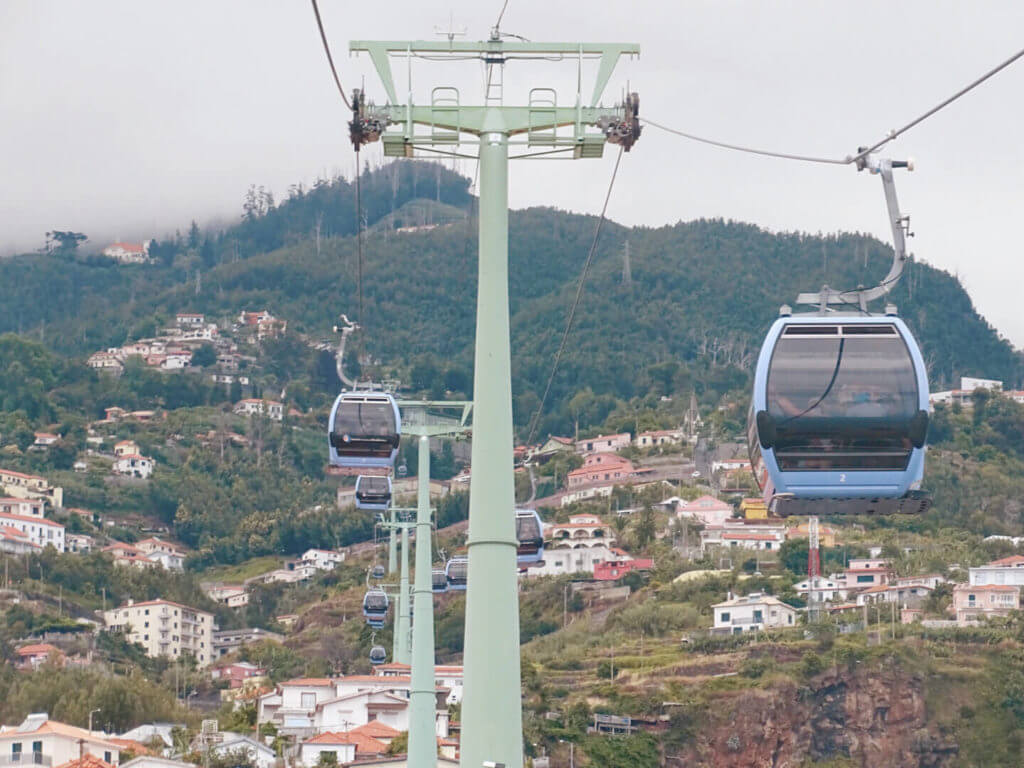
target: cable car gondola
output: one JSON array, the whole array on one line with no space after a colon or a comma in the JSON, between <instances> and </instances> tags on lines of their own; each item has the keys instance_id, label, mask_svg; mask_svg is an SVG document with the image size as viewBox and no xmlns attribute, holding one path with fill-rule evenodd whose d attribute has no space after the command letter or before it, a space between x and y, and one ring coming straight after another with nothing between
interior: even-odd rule
<instances>
[{"instance_id":1,"label":"cable car gondola","mask_svg":"<svg viewBox=\"0 0 1024 768\"><path fill-rule=\"evenodd\" d=\"M392 484L390 476L379 476L361 475L357 477L355 489L355 501L357 509L378 510L386 510L391 500L392 494Z\"/></svg>"},{"instance_id":2,"label":"cable car gondola","mask_svg":"<svg viewBox=\"0 0 1024 768\"><path fill-rule=\"evenodd\" d=\"M906 247L910 219L900 213L893 177L893 168L913 169L913 162L882 159L863 152L857 159L856 168L881 176L893 239L893 263L886 277L875 287L841 292L824 285L818 292L799 294L797 303L817 306L817 313L794 315L786 306L770 329L758 359L748 426L748 447L754 475L772 512L781 515L923 513L930 505L930 497L921 491L928 421L929 395L927 373L918 345L906 324L896 316L896 308L888 305L884 315L870 315L867 303L883 298L899 280L909 257Z\"/></svg>"},{"instance_id":3,"label":"cable car gondola","mask_svg":"<svg viewBox=\"0 0 1024 768\"><path fill-rule=\"evenodd\" d=\"M338 396L331 411L329 423L329 462L332 466L356 468L367 467L392 467L398 451L401 433L401 419L397 403L390 394L378 392L343 392Z\"/></svg>"},{"instance_id":4,"label":"cable car gondola","mask_svg":"<svg viewBox=\"0 0 1024 768\"><path fill-rule=\"evenodd\" d=\"M443 593L447 591L448 585L445 569L432 569L432 589L434 593Z\"/></svg>"},{"instance_id":5,"label":"cable car gondola","mask_svg":"<svg viewBox=\"0 0 1024 768\"><path fill-rule=\"evenodd\" d=\"M748 444L754 475L772 509L779 515L831 513L863 514L924 511L928 501L917 494L923 474L928 415L928 383L923 359L909 328L898 317L830 314L780 317L771 328L759 355L748 429Z\"/></svg>"},{"instance_id":6,"label":"cable car gondola","mask_svg":"<svg viewBox=\"0 0 1024 768\"><path fill-rule=\"evenodd\" d=\"M450 591L466 591L468 580L468 557L456 557L448 560L445 571L447 582L447 589Z\"/></svg>"},{"instance_id":7,"label":"cable car gondola","mask_svg":"<svg viewBox=\"0 0 1024 768\"><path fill-rule=\"evenodd\" d=\"M530 564L539 562L543 559L544 553L543 526L540 516L535 510L524 509L516 511L516 516L517 560L518 564Z\"/></svg>"},{"instance_id":8,"label":"cable car gondola","mask_svg":"<svg viewBox=\"0 0 1024 768\"><path fill-rule=\"evenodd\" d=\"M385 647L378 645L374 645L371 649L369 655L369 660L372 665L376 666L385 663L387 659L387 653Z\"/></svg>"},{"instance_id":9,"label":"cable car gondola","mask_svg":"<svg viewBox=\"0 0 1024 768\"><path fill-rule=\"evenodd\" d=\"M378 581L383 579L386 575L386 571L384 566L379 564L374 566L371 571L371 578Z\"/></svg>"},{"instance_id":10,"label":"cable car gondola","mask_svg":"<svg viewBox=\"0 0 1024 768\"><path fill-rule=\"evenodd\" d=\"M389 603L387 595L382 589L374 588L367 592L364 597L363 604L363 613L369 625L375 628L379 628L383 627L388 611Z\"/></svg>"}]
</instances>

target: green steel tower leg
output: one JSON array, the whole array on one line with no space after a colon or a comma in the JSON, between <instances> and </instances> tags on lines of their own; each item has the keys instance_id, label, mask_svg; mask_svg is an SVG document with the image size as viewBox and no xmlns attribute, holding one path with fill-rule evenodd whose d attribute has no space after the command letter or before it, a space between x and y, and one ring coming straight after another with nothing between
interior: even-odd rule
<instances>
[{"instance_id":1,"label":"green steel tower leg","mask_svg":"<svg viewBox=\"0 0 1024 768\"><path fill-rule=\"evenodd\" d=\"M464 664L465 683L462 717L461 768L480 768L485 761L495 761L511 768L523 767L518 597L514 519L513 443L510 368L510 347L508 277L508 143L504 133L484 132L480 144L479 274L474 372L474 415L470 494L469 551Z\"/></svg>"},{"instance_id":2,"label":"green steel tower leg","mask_svg":"<svg viewBox=\"0 0 1024 768\"><path fill-rule=\"evenodd\" d=\"M429 491L430 461L430 441L428 436L420 436L419 441L418 491L415 556L415 575L413 591L414 616L412 642L412 662L410 696L410 716L408 738L408 768L437 768L437 746L435 722L436 697L435 690L435 650L433 612L431 513Z\"/></svg>"},{"instance_id":3,"label":"green steel tower leg","mask_svg":"<svg viewBox=\"0 0 1024 768\"><path fill-rule=\"evenodd\" d=\"M399 663L410 664L410 611L409 570L409 531L408 526L403 526L401 532L401 563L399 589L394 625L394 661Z\"/></svg>"},{"instance_id":4,"label":"green steel tower leg","mask_svg":"<svg viewBox=\"0 0 1024 768\"><path fill-rule=\"evenodd\" d=\"M388 574L394 574L397 569L397 534L396 530L393 526L389 531ZM393 509L391 512L390 521L393 524L397 520Z\"/></svg>"}]
</instances>

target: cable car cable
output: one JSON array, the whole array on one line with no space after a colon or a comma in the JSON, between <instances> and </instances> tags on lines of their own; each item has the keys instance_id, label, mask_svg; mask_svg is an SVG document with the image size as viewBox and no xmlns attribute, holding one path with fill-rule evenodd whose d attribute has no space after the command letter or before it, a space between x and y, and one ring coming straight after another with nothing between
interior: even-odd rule
<instances>
[{"instance_id":1,"label":"cable car cable","mask_svg":"<svg viewBox=\"0 0 1024 768\"><path fill-rule=\"evenodd\" d=\"M897 130L892 131L885 138L848 160L854 162L863 158L880 148L958 99L1019 59L1024 56L1024 49L1022 49L957 92L920 116Z\"/></svg>"},{"instance_id":2,"label":"cable car cable","mask_svg":"<svg viewBox=\"0 0 1024 768\"><path fill-rule=\"evenodd\" d=\"M573 320L581 299L586 279L590 269L605 219L608 206L614 186L623 152L624 147L620 146L604 202L591 245L580 276L575 297L568 316L566 325L542 398L534 416L527 440L525 445L531 445L534 436L569 336L572 328Z\"/></svg>"},{"instance_id":3,"label":"cable car cable","mask_svg":"<svg viewBox=\"0 0 1024 768\"><path fill-rule=\"evenodd\" d=\"M317 0L311 0L322 43L329 63L332 75L336 84L339 93L347 109L352 110L351 105L346 95L337 72L326 35L319 10Z\"/></svg>"},{"instance_id":4,"label":"cable car cable","mask_svg":"<svg viewBox=\"0 0 1024 768\"><path fill-rule=\"evenodd\" d=\"M690 140L710 145L752 154L815 163L845 165L853 162L852 158L839 159L800 155L753 148L724 142L699 136L666 126L651 120L647 117L639 118L643 123Z\"/></svg>"},{"instance_id":5,"label":"cable car cable","mask_svg":"<svg viewBox=\"0 0 1024 768\"><path fill-rule=\"evenodd\" d=\"M641 118L642 122L665 131L696 142L747 153L792 160L825 164L847 165L859 161L943 109L1024 56L1024 49L1022 49L966 86L899 129L894 129L881 140L854 155L839 159L779 152L730 143L707 138L669 127L651 120L647 117Z\"/></svg>"}]
</instances>

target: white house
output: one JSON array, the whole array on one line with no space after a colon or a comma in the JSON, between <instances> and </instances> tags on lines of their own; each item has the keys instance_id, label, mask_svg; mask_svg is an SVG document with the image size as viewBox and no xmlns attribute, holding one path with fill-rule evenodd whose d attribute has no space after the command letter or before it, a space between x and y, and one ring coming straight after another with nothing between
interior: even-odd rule
<instances>
[{"instance_id":1,"label":"white house","mask_svg":"<svg viewBox=\"0 0 1024 768\"><path fill-rule=\"evenodd\" d=\"M27 554L37 552L42 548L32 541L29 535L15 528L4 525L0 525L0 551L9 554Z\"/></svg>"},{"instance_id":2,"label":"white house","mask_svg":"<svg viewBox=\"0 0 1024 768\"><path fill-rule=\"evenodd\" d=\"M627 433L621 433L612 435L602 435L592 438L586 438L578 440L576 444L576 449L577 453L582 454L605 452L613 452L630 446L632 442L631 434Z\"/></svg>"},{"instance_id":3,"label":"white house","mask_svg":"<svg viewBox=\"0 0 1024 768\"><path fill-rule=\"evenodd\" d=\"M676 504L677 517L689 517L704 525L713 526L721 526L734 517L734 510L732 505L708 495L703 495L691 501L678 500Z\"/></svg>"},{"instance_id":4,"label":"white house","mask_svg":"<svg viewBox=\"0 0 1024 768\"><path fill-rule=\"evenodd\" d=\"M152 241L147 240L141 243L115 242L103 249L103 255L113 259L119 263L124 264L141 264L149 261L149 248Z\"/></svg>"},{"instance_id":5,"label":"white house","mask_svg":"<svg viewBox=\"0 0 1024 768\"><path fill-rule=\"evenodd\" d=\"M203 326L205 323L205 318L203 314L189 313L176 313L176 322L179 327L192 328Z\"/></svg>"},{"instance_id":6,"label":"white house","mask_svg":"<svg viewBox=\"0 0 1024 768\"><path fill-rule=\"evenodd\" d=\"M40 499L25 499L14 497L5 497L0 499L0 513L19 515L24 517L45 518L45 501Z\"/></svg>"},{"instance_id":7,"label":"white house","mask_svg":"<svg viewBox=\"0 0 1024 768\"><path fill-rule=\"evenodd\" d=\"M224 740L218 744L210 746L209 751L211 755L224 756L245 753L251 763L257 768L271 768L276 764L277 756L273 749L251 737L235 734L229 736L225 734Z\"/></svg>"},{"instance_id":8,"label":"white house","mask_svg":"<svg viewBox=\"0 0 1024 768\"><path fill-rule=\"evenodd\" d=\"M722 525L708 525L700 532L701 548L703 553L710 547L719 547L731 549L778 551L786 537L786 529L784 524L761 521L754 523L738 521L734 523L728 522Z\"/></svg>"},{"instance_id":9,"label":"white house","mask_svg":"<svg viewBox=\"0 0 1024 768\"><path fill-rule=\"evenodd\" d=\"M570 516L568 523L554 523L545 526L544 535L551 548L564 549L574 549L599 546L611 546L615 541L615 537L610 528L597 515L589 514L579 514Z\"/></svg>"},{"instance_id":10,"label":"white house","mask_svg":"<svg viewBox=\"0 0 1024 768\"><path fill-rule=\"evenodd\" d=\"M814 596L817 600L829 602L836 600L844 600L847 596L847 590L836 579L820 576L816 578L814 586ZM801 596L806 598L811 591L810 579L806 579L794 585L794 590Z\"/></svg>"},{"instance_id":11,"label":"white house","mask_svg":"<svg viewBox=\"0 0 1024 768\"><path fill-rule=\"evenodd\" d=\"M0 758L8 765L59 766L85 755L91 755L117 767L119 763L119 746L84 729L50 720L47 713L29 714L19 726L3 726L0 730Z\"/></svg>"},{"instance_id":12,"label":"white house","mask_svg":"<svg viewBox=\"0 0 1024 768\"><path fill-rule=\"evenodd\" d=\"M732 598L712 606L714 613L713 632L722 633L740 634L744 632L759 631L769 628L795 626L798 610L774 597L760 593L752 593L747 596Z\"/></svg>"},{"instance_id":13,"label":"white house","mask_svg":"<svg viewBox=\"0 0 1024 768\"><path fill-rule=\"evenodd\" d=\"M238 402L234 407L233 412L240 415L252 415L265 413L271 420L282 421L284 413L284 407L282 403L274 401L251 398L247 398Z\"/></svg>"},{"instance_id":14,"label":"white house","mask_svg":"<svg viewBox=\"0 0 1024 768\"><path fill-rule=\"evenodd\" d=\"M152 475L154 467L154 463L153 459L136 454L125 454L116 460L113 466L113 471L117 474L139 478L146 479Z\"/></svg>"},{"instance_id":15,"label":"white house","mask_svg":"<svg viewBox=\"0 0 1024 768\"><path fill-rule=\"evenodd\" d=\"M634 440L634 445L639 448L646 448L669 445L678 445L682 443L684 438L682 430L657 430L639 433Z\"/></svg>"},{"instance_id":16,"label":"white house","mask_svg":"<svg viewBox=\"0 0 1024 768\"><path fill-rule=\"evenodd\" d=\"M345 553L319 549L309 549L301 556L301 562L305 565L311 565L319 570L332 570L345 559Z\"/></svg>"},{"instance_id":17,"label":"white house","mask_svg":"<svg viewBox=\"0 0 1024 768\"><path fill-rule=\"evenodd\" d=\"M567 547L553 547L545 551L543 563L529 567L525 574L530 577L582 573L593 574L596 565L611 560L622 560L622 556L616 552L607 544L596 544L591 546Z\"/></svg>"},{"instance_id":18,"label":"white house","mask_svg":"<svg viewBox=\"0 0 1024 768\"><path fill-rule=\"evenodd\" d=\"M1024 556L1014 555L993 561L983 566L969 568L969 582L970 586L983 585L1009 585L1024 586Z\"/></svg>"},{"instance_id":19,"label":"white house","mask_svg":"<svg viewBox=\"0 0 1024 768\"><path fill-rule=\"evenodd\" d=\"M121 764L121 768L197 768L194 764L168 758L151 755L143 755Z\"/></svg>"},{"instance_id":20,"label":"white house","mask_svg":"<svg viewBox=\"0 0 1024 768\"><path fill-rule=\"evenodd\" d=\"M236 608L243 607L249 603L249 594L245 587L240 585L229 585L219 584L208 587L205 591L208 597L214 601L223 603L229 607Z\"/></svg>"},{"instance_id":21,"label":"white house","mask_svg":"<svg viewBox=\"0 0 1024 768\"><path fill-rule=\"evenodd\" d=\"M83 554L91 553L95 547L95 541L91 536L84 534L66 534L66 547L68 552Z\"/></svg>"},{"instance_id":22,"label":"white house","mask_svg":"<svg viewBox=\"0 0 1024 768\"><path fill-rule=\"evenodd\" d=\"M856 605L861 606L877 603L896 603L900 605L917 604L932 593L933 588L924 584L901 585L894 582L889 584L878 585L859 592L856 596Z\"/></svg>"},{"instance_id":23,"label":"white house","mask_svg":"<svg viewBox=\"0 0 1024 768\"><path fill-rule=\"evenodd\" d=\"M65 527L49 519L5 513L0 513L0 526L16 530L27 537L29 541L39 547L53 546L58 552L65 552Z\"/></svg>"}]
</instances>

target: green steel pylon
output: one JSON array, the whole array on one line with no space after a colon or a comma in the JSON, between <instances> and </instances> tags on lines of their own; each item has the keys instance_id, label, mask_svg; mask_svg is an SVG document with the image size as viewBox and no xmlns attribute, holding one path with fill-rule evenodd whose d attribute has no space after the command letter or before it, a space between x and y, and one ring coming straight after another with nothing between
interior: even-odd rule
<instances>
[{"instance_id":1,"label":"green steel pylon","mask_svg":"<svg viewBox=\"0 0 1024 768\"><path fill-rule=\"evenodd\" d=\"M426 403L414 401L398 403L403 409L403 430L406 435L418 436L418 490L416 522L415 573L413 591L412 663L410 693L410 712L408 738L408 768L437 768L435 651L432 570L432 532L430 498L430 436L463 434L470 429L466 424L472 404L465 402ZM432 407L439 409L462 408L462 419L431 418L427 410Z\"/></svg>"},{"instance_id":2,"label":"green steel pylon","mask_svg":"<svg viewBox=\"0 0 1024 768\"><path fill-rule=\"evenodd\" d=\"M514 518L513 445L508 287L508 164L511 148L525 148L510 157L570 154L573 158L601 157L606 140L630 148L639 136L638 97L631 93L621 106L603 108L598 103L620 56L638 54L639 46L628 44L504 42L496 35L486 42L429 41L351 42L350 52L368 52L383 84L389 103L375 108L360 91L354 94L351 136L357 147L381 138L386 156L413 157L417 147L432 148L432 154L453 154L460 145L477 145L480 163L479 274L474 372L474 419L470 494L469 559L464 659L465 679L462 719L461 768L480 768L486 761L517 768L523 766L518 604ZM411 81L406 104L399 103L390 65L390 56L408 57L410 81L413 56L477 58L492 66L503 66L507 57L546 59L556 56L578 62L577 92L573 106L558 106L554 89L531 89L527 105L509 106L489 102L482 106L462 105L456 88L433 88L430 106L413 105ZM584 58L599 57L598 72L589 105L585 107L581 87Z\"/></svg>"}]
</instances>

